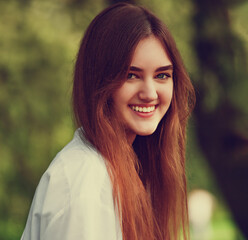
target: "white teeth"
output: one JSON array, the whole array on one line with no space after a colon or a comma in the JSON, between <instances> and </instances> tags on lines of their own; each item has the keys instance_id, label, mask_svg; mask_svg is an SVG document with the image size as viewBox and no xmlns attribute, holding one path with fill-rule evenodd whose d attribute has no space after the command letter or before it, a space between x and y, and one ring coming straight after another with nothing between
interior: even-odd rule
<instances>
[{"instance_id":1,"label":"white teeth","mask_svg":"<svg viewBox=\"0 0 248 240\"><path fill-rule=\"evenodd\" d=\"M147 113L151 112L155 110L155 106L147 107L141 107L135 106L131 106L132 110L139 112L142 112Z\"/></svg>"}]
</instances>

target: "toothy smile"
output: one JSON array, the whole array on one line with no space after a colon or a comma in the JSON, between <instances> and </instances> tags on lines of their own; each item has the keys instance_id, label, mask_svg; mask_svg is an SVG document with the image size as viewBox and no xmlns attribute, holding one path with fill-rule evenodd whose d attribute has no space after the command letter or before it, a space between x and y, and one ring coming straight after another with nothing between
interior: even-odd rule
<instances>
[{"instance_id":1,"label":"toothy smile","mask_svg":"<svg viewBox=\"0 0 248 240\"><path fill-rule=\"evenodd\" d=\"M133 106L130 106L133 111L145 113L153 112L155 109L155 105L148 107Z\"/></svg>"}]
</instances>

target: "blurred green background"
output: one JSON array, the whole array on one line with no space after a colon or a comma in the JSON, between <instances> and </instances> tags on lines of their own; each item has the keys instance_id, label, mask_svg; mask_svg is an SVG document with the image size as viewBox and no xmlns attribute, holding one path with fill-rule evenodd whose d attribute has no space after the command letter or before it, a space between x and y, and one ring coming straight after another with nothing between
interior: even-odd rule
<instances>
[{"instance_id":1,"label":"blurred green background","mask_svg":"<svg viewBox=\"0 0 248 240\"><path fill-rule=\"evenodd\" d=\"M175 38L187 68L196 88L197 98L197 105L190 123L188 132L187 171L189 187L192 240L229 240L246 239L248 228L248 99L247 63L248 45L248 2L240 0L233 1L229 0L203 1L191 0L143 0L131 1L146 6L158 15L168 26ZM71 109L71 94L74 63L81 39L86 28L95 15L105 7L117 1L97 0L0 0L0 159L0 240L18 240L22 233L35 189L42 174L56 154L72 137L75 129Z\"/></svg>"}]
</instances>

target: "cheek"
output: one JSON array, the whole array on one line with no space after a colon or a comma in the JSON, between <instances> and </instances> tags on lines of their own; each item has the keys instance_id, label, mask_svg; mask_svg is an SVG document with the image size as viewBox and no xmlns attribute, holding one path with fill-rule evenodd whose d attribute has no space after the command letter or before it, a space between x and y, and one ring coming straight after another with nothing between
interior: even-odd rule
<instances>
[{"instance_id":1,"label":"cheek","mask_svg":"<svg viewBox=\"0 0 248 240\"><path fill-rule=\"evenodd\" d=\"M124 83L120 88L116 90L116 91L113 95L113 99L115 107L116 106L120 106L127 105L131 99L134 94L133 95L134 89L128 84Z\"/></svg>"},{"instance_id":2,"label":"cheek","mask_svg":"<svg viewBox=\"0 0 248 240\"><path fill-rule=\"evenodd\" d=\"M168 94L167 99L170 103L171 102L173 97L173 93L174 95L173 90L171 90Z\"/></svg>"},{"instance_id":3,"label":"cheek","mask_svg":"<svg viewBox=\"0 0 248 240\"><path fill-rule=\"evenodd\" d=\"M161 89L160 93L159 96L160 94L160 99L163 104L168 105L169 105L172 100L173 96L173 87L171 87L167 88Z\"/></svg>"}]
</instances>

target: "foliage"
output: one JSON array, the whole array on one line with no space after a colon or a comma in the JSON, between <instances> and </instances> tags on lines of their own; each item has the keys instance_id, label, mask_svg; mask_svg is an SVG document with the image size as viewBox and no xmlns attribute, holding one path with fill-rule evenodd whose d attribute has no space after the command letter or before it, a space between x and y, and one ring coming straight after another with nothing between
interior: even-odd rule
<instances>
[{"instance_id":1,"label":"foliage","mask_svg":"<svg viewBox=\"0 0 248 240\"><path fill-rule=\"evenodd\" d=\"M70 42L70 38L66 37L67 29L61 28L59 22L55 26L48 21L58 20L58 16L41 10L37 3L22 5L17 1L1 2L1 19L0 28L1 34L0 45L1 49L0 70L0 105L1 113L0 138L1 146L0 153L1 157L0 178L0 209L1 221L0 238L4 236L4 239L16 239L23 229L28 209L36 186L41 175L55 154L72 135L72 126L71 115L69 106L73 57L73 51L66 42Z\"/></svg>"}]
</instances>

